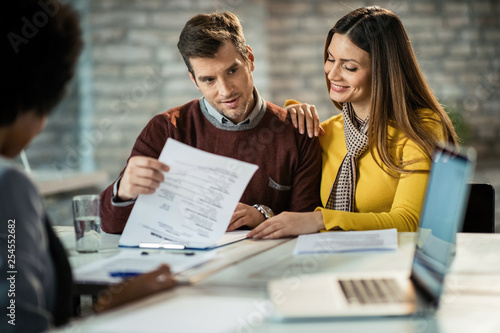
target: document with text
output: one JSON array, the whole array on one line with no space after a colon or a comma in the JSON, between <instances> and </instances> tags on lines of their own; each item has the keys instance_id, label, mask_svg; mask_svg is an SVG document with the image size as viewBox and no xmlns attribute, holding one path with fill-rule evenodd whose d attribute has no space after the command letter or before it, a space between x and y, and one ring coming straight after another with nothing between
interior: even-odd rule
<instances>
[{"instance_id":1,"label":"document with text","mask_svg":"<svg viewBox=\"0 0 500 333\"><path fill-rule=\"evenodd\" d=\"M326 253L354 251L381 250L396 250L398 245L397 233L397 229L374 230L367 231L327 232L299 236L294 250L294 254L303 254Z\"/></svg>"},{"instance_id":2,"label":"document with text","mask_svg":"<svg viewBox=\"0 0 500 333\"><path fill-rule=\"evenodd\" d=\"M168 264L173 275L201 265L209 261L215 257L215 252L189 253L185 254L181 253L157 252L153 252L144 252L125 249L119 253L111 257L98 260L82 266L78 267L73 270L73 277L76 282L85 283L106 283L106 284L119 282L125 278L149 272L154 270L162 264Z\"/></svg>"},{"instance_id":3,"label":"document with text","mask_svg":"<svg viewBox=\"0 0 500 333\"><path fill-rule=\"evenodd\" d=\"M137 247L143 244L160 244L164 248L209 248L216 245L224 235L233 213L245 189L258 167L256 165L202 151L169 138L166 143L158 159L169 166L170 170L164 173L165 178L163 182L154 194L138 196L119 242L120 246Z\"/></svg>"}]
</instances>

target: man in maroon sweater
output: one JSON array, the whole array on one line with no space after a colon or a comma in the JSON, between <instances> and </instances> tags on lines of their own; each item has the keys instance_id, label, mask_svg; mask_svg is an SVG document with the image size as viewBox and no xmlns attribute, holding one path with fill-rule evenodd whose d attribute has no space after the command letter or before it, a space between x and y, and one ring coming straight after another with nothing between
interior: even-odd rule
<instances>
[{"instance_id":1,"label":"man in maroon sweater","mask_svg":"<svg viewBox=\"0 0 500 333\"><path fill-rule=\"evenodd\" d=\"M321 155L318 140L299 134L287 117L287 111L262 99L253 84L254 56L251 49L246 43L239 20L233 13L225 12L197 15L188 21L180 35L178 47L188 68L190 77L204 97L155 116L146 126L137 139L126 166L117 180L101 194L101 213L102 229L109 233L122 233L138 194L152 194L163 180L163 173L169 170L168 166L156 160L169 137L202 150L256 164L260 167L251 180L240 200L227 230L233 230L244 226L252 228L281 211L311 211L321 204L319 193L321 170Z\"/></svg>"}]
</instances>

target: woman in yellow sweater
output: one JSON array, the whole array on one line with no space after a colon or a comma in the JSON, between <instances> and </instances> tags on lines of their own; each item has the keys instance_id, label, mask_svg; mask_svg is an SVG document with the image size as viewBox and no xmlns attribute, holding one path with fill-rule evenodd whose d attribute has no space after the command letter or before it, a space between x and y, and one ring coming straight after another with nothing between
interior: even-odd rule
<instances>
[{"instance_id":1,"label":"woman in yellow sweater","mask_svg":"<svg viewBox=\"0 0 500 333\"><path fill-rule=\"evenodd\" d=\"M317 115L313 106L292 101L287 101L289 111L295 124L304 129L306 123L310 134L318 135L319 129L325 132L319 138L321 144L323 162L321 192L323 207L318 207L314 212L304 213L285 212L265 221L248 235L255 238L277 238L317 232L324 230L363 230L396 228L400 231L416 231L434 148L440 141L457 145L457 137L449 118L433 94L420 71L408 37L402 23L394 13L378 7L365 7L352 11L339 20L329 32L325 45L324 66L328 91L333 102L342 113L329 119L318 126Z\"/></svg>"}]
</instances>

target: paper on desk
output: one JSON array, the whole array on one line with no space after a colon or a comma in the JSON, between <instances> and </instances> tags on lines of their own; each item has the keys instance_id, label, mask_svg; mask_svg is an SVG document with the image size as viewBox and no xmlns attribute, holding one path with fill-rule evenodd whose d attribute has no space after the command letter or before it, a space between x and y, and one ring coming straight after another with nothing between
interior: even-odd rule
<instances>
[{"instance_id":1,"label":"paper on desk","mask_svg":"<svg viewBox=\"0 0 500 333\"><path fill-rule=\"evenodd\" d=\"M121 281L123 278L110 276L110 272L135 273L145 273L154 270L164 263L169 265L172 273L176 274L200 265L214 258L215 252L207 252L197 253L193 255L186 255L182 252L172 253L161 251L155 252L149 251L147 255L143 255L144 251L133 251L125 250L114 256L96 261L73 270L73 274L75 282L113 283Z\"/></svg>"},{"instance_id":2,"label":"paper on desk","mask_svg":"<svg viewBox=\"0 0 500 333\"><path fill-rule=\"evenodd\" d=\"M327 232L315 234L299 236L294 250L294 254L329 253L336 252L358 251L369 250L393 250L397 249L397 229L391 229L364 231L334 232Z\"/></svg>"},{"instance_id":3,"label":"paper on desk","mask_svg":"<svg viewBox=\"0 0 500 333\"><path fill-rule=\"evenodd\" d=\"M119 242L120 246L137 246L141 243L172 241L191 247L205 248L216 244L225 232L235 208L248 183L258 167L252 164L202 151L169 138L158 159L170 167L170 171L164 173L165 179L155 193L150 195L139 195L131 213Z\"/></svg>"}]
</instances>

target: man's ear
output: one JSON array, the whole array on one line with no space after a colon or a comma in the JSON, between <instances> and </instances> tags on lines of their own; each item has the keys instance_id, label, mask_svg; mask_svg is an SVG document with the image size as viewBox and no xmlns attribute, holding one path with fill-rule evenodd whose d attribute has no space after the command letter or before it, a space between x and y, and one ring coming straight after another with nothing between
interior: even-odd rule
<instances>
[{"instance_id":1,"label":"man's ear","mask_svg":"<svg viewBox=\"0 0 500 333\"><path fill-rule=\"evenodd\" d=\"M248 51L247 56L249 61L251 65L251 70L252 72L255 68L255 57L253 53L252 48L248 45L247 44Z\"/></svg>"},{"instance_id":2,"label":"man's ear","mask_svg":"<svg viewBox=\"0 0 500 333\"><path fill-rule=\"evenodd\" d=\"M199 88L197 84L196 80L193 76L191 72L189 72L189 76L191 80L195 85L199 90Z\"/></svg>"}]
</instances>

